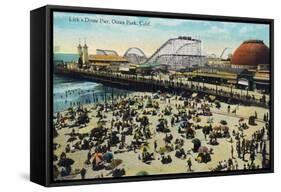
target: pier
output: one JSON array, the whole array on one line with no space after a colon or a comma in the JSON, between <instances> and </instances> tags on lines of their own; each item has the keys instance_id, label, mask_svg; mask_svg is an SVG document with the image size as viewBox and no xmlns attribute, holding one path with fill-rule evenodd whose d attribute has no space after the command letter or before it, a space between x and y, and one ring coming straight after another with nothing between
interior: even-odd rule
<instances>
[{"instance_id":1,"label":"pier","mask_svg":"<svg viewBox=\"0 0 281 192\"><path fill-rule=\"evenodd\" d=\"M155 92L159 90L166 92L182 94L186 95L190 95L194 93L198 93L198 97L203 97L207 95L215 96L217 100L225 102L230 104L237 104L250 105L268 108L271 101L268 101L264 98L254 98L248 95L248 91L246 95L234 93L232 91L227 91L218 89L216 84L216 88L209 88L205 86L199 86L199 83L191 82L190 83L176 82L168 80L161 80L151 76L150 77L138 75L126 75L122 74L103 71L95 71L77 68L73 69L68 69L64 67L58 66L53 69L55 74L64 76L68 77L92 81L117 88L129 90L134 91L140 91Z\"/></svg>"}]
</instances>

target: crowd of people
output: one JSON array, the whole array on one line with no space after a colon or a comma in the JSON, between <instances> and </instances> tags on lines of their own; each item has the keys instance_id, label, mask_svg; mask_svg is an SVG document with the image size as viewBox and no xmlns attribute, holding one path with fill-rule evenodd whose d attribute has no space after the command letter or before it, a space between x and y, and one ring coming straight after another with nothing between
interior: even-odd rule
<instances>
[{"instance_id":1,"label":"crowd of people","mask_svg":"<svg viewBox=\"0 0 281 192\"><path fill-rule=\"evenodd\" d=\"M162 166L173 163L177 159L185 162L186 172L197 171L193 166L202 163L207 163L212 161L212 157L216 152L213 148L220 144L220 140L228 140L231 145L230 158L227 160L220 160L217 166L210 169L216 171L227 170L250 169L260 168L260 165L256 165L256 156L259 152L262 156L262 167L268 166L268 154L266 141L269 139L269 131L268 116L265 115L265 126L261 129L255 132L250 139L245 137L243 133L246 123L238 120L236 125L242 129L237 129L228 125L227 119L223 119L218 123L214 123L213 114L213 108L220 108L219 101L215 101L207 96L199 97L198 94L186 96L158 92L154 94L136 94L128 96L123 96L111 103L98 103L91 105L80 105L77 107L70 107L67 111L55 113L53 118L54 132L53 137L61 137L60 130L64 129L69 130L64 136L65 145L59 144L54 142L54 178L59 179L80 175L82 179L89 177L89 172L96 172L95 177L120 177L128 174L123 159L118 159L118 154L127 153L134 153L137 157L135 160L149 165L156 161L161 162ZM80 151L85 151L85 156L78 159L71 158L73 154ZM75 163L83 159L83 167L72 169ZM90 126L93 120L95 126L87 132L80 132L80 130ZM245 162L244 167L239 167L238 158ZM205 125L202 124L202 119L206 119ZM186 147L191 145L192 142L192 147ZM173 100L174 104L170 104ZM56 151L60 151L59 155ZM203 137L200 136L202 132Z\"/></svg>"}]
</instances>

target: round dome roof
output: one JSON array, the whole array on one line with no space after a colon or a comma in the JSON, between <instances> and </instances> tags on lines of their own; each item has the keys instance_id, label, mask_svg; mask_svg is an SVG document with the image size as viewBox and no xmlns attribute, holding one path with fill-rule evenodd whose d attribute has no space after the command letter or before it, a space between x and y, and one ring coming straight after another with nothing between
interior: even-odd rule
<instances>
[{"instance_id":1,"label":"round dome roof","mask_svg":"<svg viewBox=\"0 0 281 192\"><path fill-rule=\"evenodd\" d=\"M269 64L269 48L260 40L247 40L249 41L244 41L235 51L231 59L231 63L234 65L252 65L265 64Z\"/></svg>"}]
</instances>

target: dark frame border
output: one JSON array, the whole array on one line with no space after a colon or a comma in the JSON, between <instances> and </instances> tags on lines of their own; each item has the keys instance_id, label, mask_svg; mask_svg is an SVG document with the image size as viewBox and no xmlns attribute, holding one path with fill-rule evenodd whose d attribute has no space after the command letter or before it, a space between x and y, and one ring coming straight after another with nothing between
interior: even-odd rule
<instances>
[{"instance_id":1,"label":"dark frame border","mask_svg":"<svg viewBox=\"0 0 281 192\"><path fill-rule=\"evenodd\" d=\"M260 174L261 173L274 173L274 20L272 19L237 17L224 16L204 15L190 14L163 12L140 11L132 10L108 9L100 8L78 7L47 5L46 8L46 26L47 30L46 39L46 89L47 93L46 110L47 114L46 121L46 163L47 161L46 170L46 186L65 186L72 185L91 184L114 183L122 182L145 181L153 180L174 179L194 178L201 177L227 176L232 175ZM50 126L52 125L53 103L53 69L52 65L53 57L53 12L63 12L105 14L113 15L134 16L152 17L176 19L185 19L200 20L213 21L232 22L247 23L266 24L270 25L270 100L270 165L270 169L248 170L226 171L210 172L199 172L184 174L186 173L172 174L164 174L144 176L130 176L118 178L89 179L83 180L73 180L53 181L52 174L52 161L53 157L52 146L53 141L52 132Z\"/></svg>"}]
</instances>

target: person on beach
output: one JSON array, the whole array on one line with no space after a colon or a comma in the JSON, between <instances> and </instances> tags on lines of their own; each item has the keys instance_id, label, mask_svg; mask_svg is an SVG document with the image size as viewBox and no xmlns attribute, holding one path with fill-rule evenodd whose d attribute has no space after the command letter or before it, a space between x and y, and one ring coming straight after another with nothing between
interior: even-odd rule
<instances>
[{"instance_id":1,"label":"person on beach","mask_svg":"<svg viewBox=\"0 0 281 192\"><path fill-rule=\"evenodd\" d=\"M188 158L187 163L188 167L188 171L192 171L191 166L192 168L192 165L191 158Z\"/></svg>"},{"instance_id":2,"label":"person on beach","mask_svg":"<svg viewBox=\"0 0 281 192\"><path fill-rule=\"evenodd\" d=\"M80 172L81 178L81 179L85 179L86 172L87 172L85 168L82 168Z\"/></svg>"},{"instance_id":3,"label":"person on beach","mask_svg":"<svg viewBox=\"0 0 281 192\"><path fill-rule=\"evenodd\" d=\"M236 149L238 158L241 158L241 149L240 140L238 140L236 145Z\"/></svg>"},{"instance_id":4,"label":"person on beach","mask_svg":"<svg viewBox=\"0 0 281 192\"><path fill-rule=\"evenodd\" d=\"M203 132L205 140L207 140L207 132L205 131Z\"/></svg>"},{"instance_id":5,"label":"person on beach","mask_svg":"<svg viewBox=\"0 0 281 192\"><path fill-rule=\"evenodd\" d=\"M228 113L230 113L230 105L228 105L227 110Z\"/></svg>"},{"instance_id":6,"label":"person on beach","mask_svg":"<svg viewBox=\"0 0 281 192\"><path fill-rule=\"evenodd\" d=\"M255 155L253 151L250 155L251 165L253 165L255 160Z\"/></svg>"},{"instance_id":7,"label":"person on beach","mask_svg":"<svg viewBox=\"0 0 281 192\"><path fill-rule=\"evenodd\" d=\"M235 158L235 170L238 170L239 164L238 166L238 162Z\"/></svg>"},{"instance_id":8,"label":"person on beach","mask_svg":"<svg viewBox=\"0 0 281 192\"><path fill-rule=\"evenodd\" d=\"M139 96L123 96L113 104L107 103L107 113L105 110L106 106L102 103L93 107L89 106L88 117L89 115L91 123L98 121L97 114L100 113L101 130L106 131L98 136L93 135L85 129L69 129L65 129L59 130L62 136L65 130L67 134L71 134L78 140L67 144L70 150L74 145L75 149L71 154L66 154L72 157L78 152L84 153L83 157L83 161L90 161L92 157L91 150L98 149L96 152L103 155L111 150L113 154L120 154L120 159L124 162L128 161L127 156L127 151L130 162L133 153L132 161L141 161L148 162L146 166L152 161L148 158L153 149L156 153L156 157L151 159L161 162L160 153L163 160L162 164L167 164L171 163L172 166L176 165L178 160L187 160L185 165L178 170L192 172L192 168L197 171L201 171L203 168L191 167L194 159L193 155L189 158L186 154L191 155L189 147L174 140L182 138L182 142L188 143L184 136L184 128L179 129L179 135L177 132L178 125L182 122L189 122L188 127L192 128L198 139L204 142L209 149L209 153L213 155L215 161L220 160L223 167L222 171L227 170L232 170L243 169L243 162L236 158L246 154L245 159L253 162L247 167L251 169L260 165L260 158L261 154L257 155L254 160L248 156L259 151L264 154L264 162L265 160L266 152L263 148L263 141L268 131L268 127L264 126L264 133L254 133L252 137L249 133L245 131L245 137L246 141L241 142L243 138L240 134L239 127L235 127L231 120L229 123L229 131L232 131L233 137L227 138L227 140L215 135L214 140L218 140L231 153L222 153L227 157L220 157L220 151L215 150L216 154L212 153L209 143L203 141L208 139L211 135L212 131L212 123L217 124L217 116L210 117L204 115L209 101L204 102L199 98L186 98L178 96L179 100L175 102L175 96L172 96L170 105L166 104L161 98L152 100L152 107L147 109L146 104L151 96L148 94ZM92 169L83 168L86 170L80 168L80 173L73 169L73 174L75 174L80 178L84 179L94 175L96 177L98 173L93 172ZM205 125L195 121L197 117L202 119L201 123L205 123L209 119L216 119L210 123L207 122L210 126L211 131L198 134L199 129L204 128ZM162 133L156 131L157 118L162 118L163 124L167 131ZM141 154L143 142L148 145L146 153L142 158ZM82 112L77 112L77 109L73 107L73 114L74 121ZM174 152L178 152L182 155L172 163L172 157L174 156ZM68 121L66 113L62 113L66 125ZM159 109L153 107L159 101ZM88 136L81 136L86 132L91 134ZM164 115L165 107L169 115ZM161 173L167 173L165 167ZM163 141L166 143L161 151ZM75 169L80 160L80 158L75 165ZM224 111L228 105L224 104ZM142 106L137 103L142 101ZM179 109L174 109L176 104ZM187 104L182 104L187 100ZM142 113L146 109L146 114ZM72 111L68 113L72 116ZM234 147L236 147L236 151L234 153ZM107 168L108 164L103 164ZM92 128L96 129L95 124ZM150 150L149 146L154 148ZM123 159L122 155L127 157ZM227 159L225 162L222 158ZM154 133L153 137L150 133ZM85 105L80 106L85 108ZM230 105L233 110L233 105ZM237 123L237 116L235 122ZM104 169L101 165L101 169Z\"/></svg>"},{"instance_id":9,"label":"person on beach","mask_svg":"<svg viewBox=\"0 0 281 192\"><path fill-rule=\"evenodd\" d=\"M157 142L158 141L154 140L154 151L158 150L157 149Z\"/></svg>"}]
</instances>

